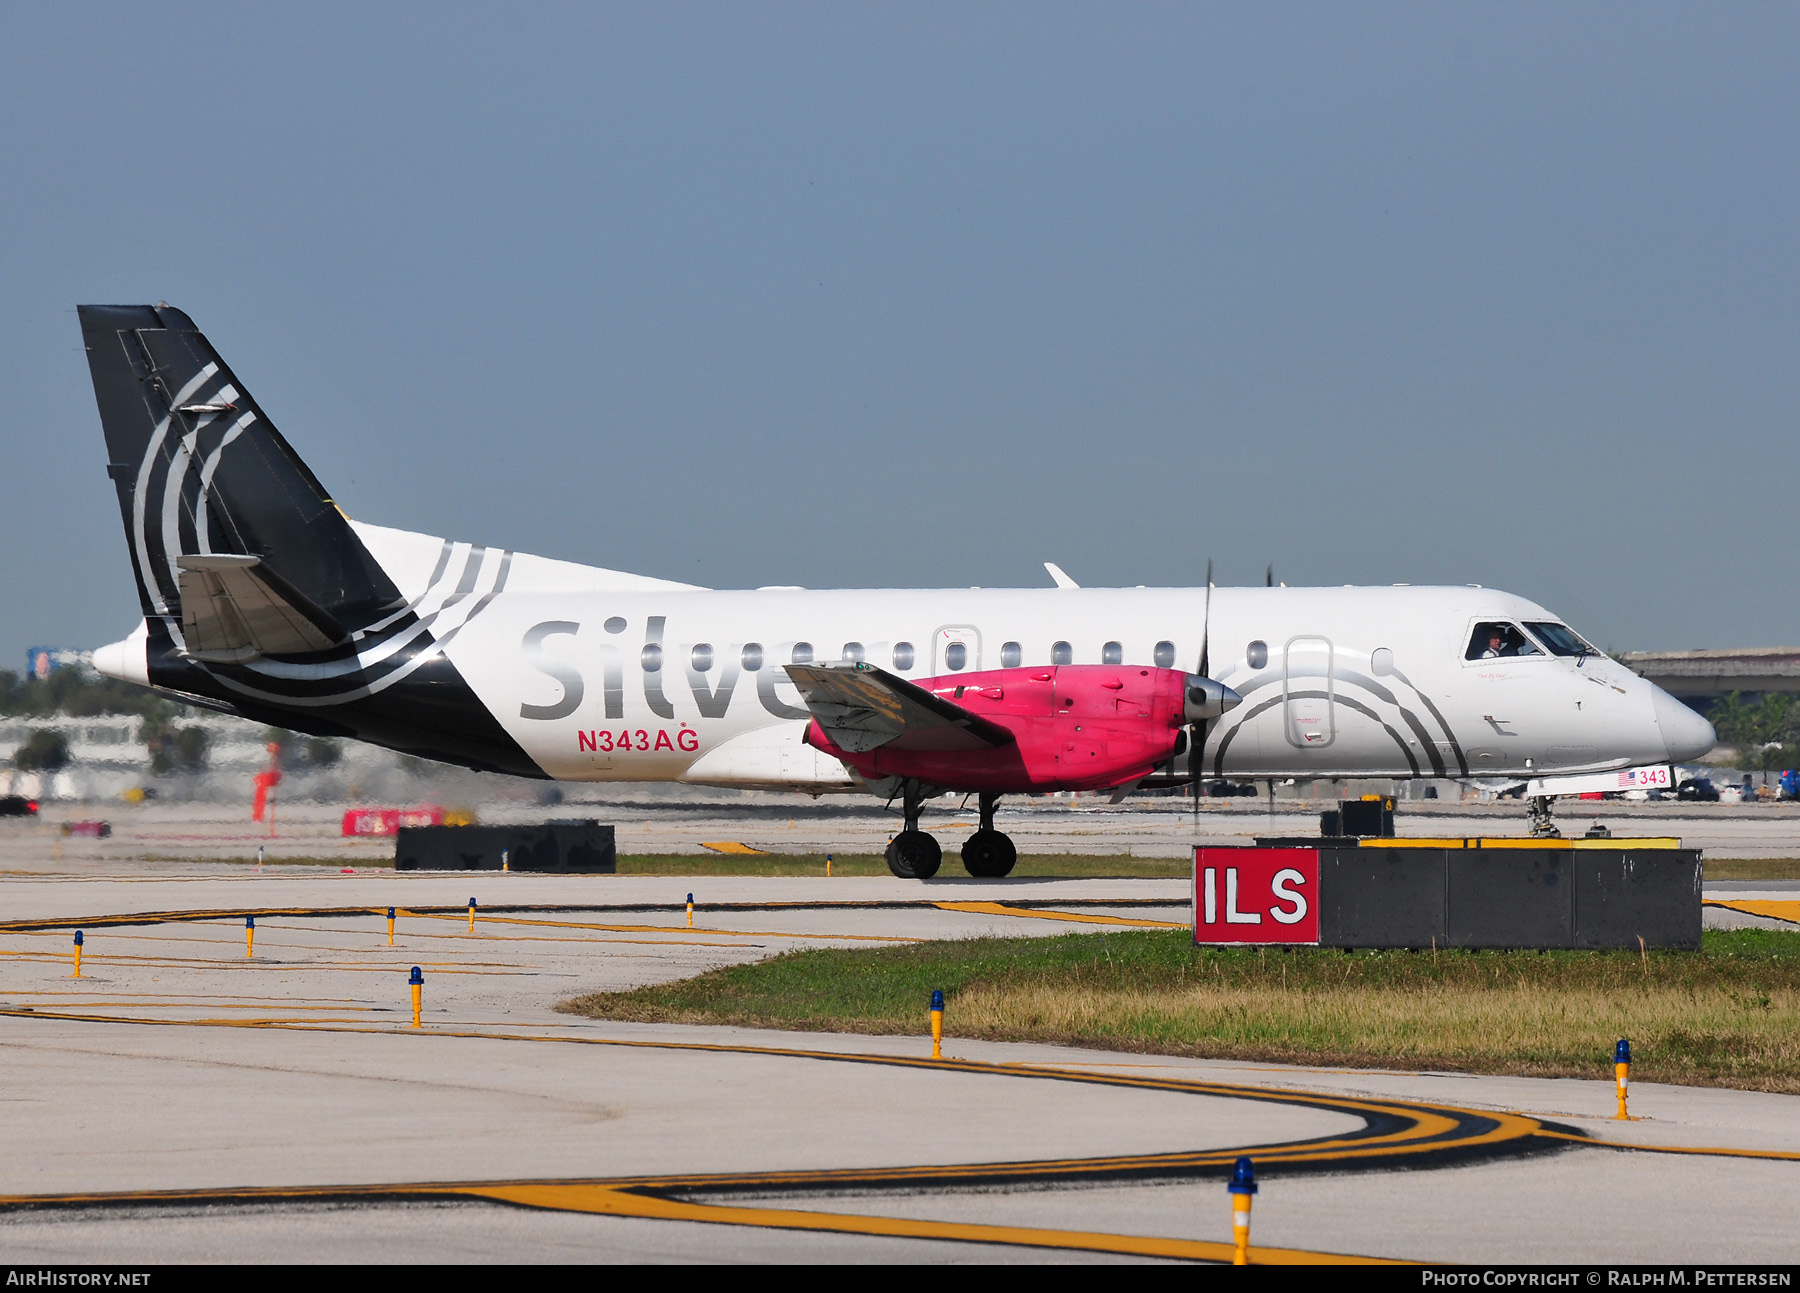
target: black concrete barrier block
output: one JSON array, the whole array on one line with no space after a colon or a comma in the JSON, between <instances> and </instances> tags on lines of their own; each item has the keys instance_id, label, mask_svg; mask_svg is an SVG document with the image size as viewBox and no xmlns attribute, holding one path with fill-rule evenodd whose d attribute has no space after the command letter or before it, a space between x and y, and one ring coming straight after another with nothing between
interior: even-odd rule
<instances>
[{"instance_id":1,"label":"black concrete barrier block","mask_svg":"<svg viewBox=\"0 0 1800 1293\"><path fill-rule=\"evenodd\" d=\"M1302 944L1357 948L1637 948L1698 949L1701 937L1701 855L1696 850L1549 847L1464 849L1359 847L1354 843L1265 839L1254 849L1207 847L1197 851L1195 862L1214 873L1204 880L1196 871L1195 939L1210 944ZM1284 920L1279 913L1301 896L1311 901L1305 919ZM1283 893L1269 887L1278 867L1290 873Z\"/></svg>"},{"instance_id":2,"label":"black concrete barrier block","mask_svg":"<svg viewBox=\"0 0 1800 1293\"><path fill-rule=\"evenodd\" d=\"M402 827L397 834L396 870L500 871L504 853L508 867L515 872L614 873L618 870L613 826L588 822L508 826L450 826Z\"/></svg>"},{"instance_id":3,"label":"black concrete barrier block","mask_svg":"<svg viewBox=\"0 0 1800 1293\"><path fill-rule=\"evenodd\" d=\"M1338 947L1410 947L1449 946L1446 849L1338 848L1319 852L1320 945Z\"/></svg>"},{"instance_id":4,"label":"black concrete barrier block","mask_svg":"<svg viewBox=\"0 0 1800 1293\"><path fill-rule=\"evenodd\" d=\"M1509 849L1447 850L1448 894L1448 940L1451 946L1477 948L1565 948L1573 946L1573 852L1568 849Z\"/></svg>"},{"instance_id":5,"label":"black concrete barrier block","mask_svg":"<svg viewBox=\"0 0 1800 1293\"><path fill-rule=\"evenodd\" d=\"M1582 948L1622 948L1655 947L1698 950L1701 943L1701 856L1699 850L1605 850L1575 850L1572 855L1574 902L1574 946Z\"/></svg>"}]
</instances>

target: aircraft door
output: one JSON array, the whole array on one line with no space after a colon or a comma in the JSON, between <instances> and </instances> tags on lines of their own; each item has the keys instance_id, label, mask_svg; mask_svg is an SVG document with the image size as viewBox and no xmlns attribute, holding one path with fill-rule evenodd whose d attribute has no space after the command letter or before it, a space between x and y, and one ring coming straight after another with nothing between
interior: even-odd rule
<instances>
[{"instance_id":1,"label":"aircraft door","mask_svg":"<svg viewBox=\"0 0 1800 1293\"><path fill-rule=\"evenodd\" d=\"M948 625L939 628L934 635L933 656L933 676L978 670L981 666L981 640L979 630L968 625Z\"/></svg>"},{"instance_id":2,"label":"aircraft door","mask_svg":"<svg viewBox=\"0 0 1800 1293\"><path fill-rule=\"evenodd\" d=\"M1331 675L1333 650L1330 640L1320 636L1298 636L1289 640L1284 651L1283 674L1283 726L1287 742L1297 749L1316 749L1331 746L1336 736L1334 715L1335 683Z\"/></svg>"}]
</instances>

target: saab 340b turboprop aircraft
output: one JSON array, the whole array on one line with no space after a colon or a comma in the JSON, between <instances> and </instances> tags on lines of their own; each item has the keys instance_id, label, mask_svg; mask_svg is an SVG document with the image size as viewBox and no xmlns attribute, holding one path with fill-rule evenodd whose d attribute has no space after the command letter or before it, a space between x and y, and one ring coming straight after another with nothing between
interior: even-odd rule
<instances>
[{"instance_id":1,"label":"saab 340b turboprop aircraft","mask_svg":"<svg viewBox=\"0 0 1800 1293\"><path fill-rule=\"evenodd\" d=\"M979 796L980 827L961 849L971 875L1006 875L1016 852L992 821L1000 795L1117 788L1193 777L1557 778L1697 758L1714 744L1711 726L1676 700L1596 651L1552 613L1516 595L1469 587L1163 589L1079 589L1059 573L1049 589L720 591L350 521L185 313L160 306L81 306L80 322L145 620L130 636L95 653L99 671L195 703L312 734L349 737L472 768L571 781L666 781L812 792L863 791L903 803L905 826L887 850L896 875L928 878L940 867L941 847L918 826L922 801L950 791Z\"/></svg>"}]
</instances>

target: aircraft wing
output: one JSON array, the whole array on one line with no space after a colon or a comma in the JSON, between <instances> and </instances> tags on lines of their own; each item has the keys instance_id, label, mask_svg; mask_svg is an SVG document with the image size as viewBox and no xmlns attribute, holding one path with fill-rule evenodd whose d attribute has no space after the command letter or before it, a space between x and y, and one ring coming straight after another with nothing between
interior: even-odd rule
<instances>
[{"instance_id":1,"label":"aircraft wing","mask_svg":"<svg viewBox=\"0 0 1800 1293\"><path fill-rule=\"evenodd\" d=\"M857 754L884 747L900 750L979 750L1014 744L1011 731L926 690L865 662L850 664L784 666L824 733L843 750Z\"/></svg>"}]
</instances>

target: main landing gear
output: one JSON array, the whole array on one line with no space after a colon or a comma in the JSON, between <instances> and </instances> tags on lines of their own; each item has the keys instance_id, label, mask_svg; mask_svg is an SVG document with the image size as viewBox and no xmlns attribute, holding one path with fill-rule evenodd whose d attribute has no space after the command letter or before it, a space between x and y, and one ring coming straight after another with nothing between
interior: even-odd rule
<instances>
[{"instance_id":1,"label":"main landing gear","mask_svg":"<svg viewBox=\"0 0 1800 1293\"><path fill-rule=\"evenodd\" d=\"M918 783L908 781L903 788L904 829L889 842L886 851L886 860L892 873L899 878L929 879L938 872L942 859L941 847L933 836L917 829L923 800Z\"/></svg>"},{"instance_id":2,"label":"main landing gear","mask_svg":"<svg viewBox=\"0 0 1800 1293\"><path fill-rule=\"evenodd\" d=\"M1012 870L1017 858L1016 848L1008 836L993 827L993 818L999 795L982 793L979 797L980 827L962 846L961 853L965 868L971 876L986 878L1004 877Z\"/></svg>"},{"instance_id":3,"label":"main landing gear","mask_svg":"<svg viewBox=\"0 0 1800 1293\"><path fill-rule=\"evenodd\" d=\"M916 785L909 784L903 792L904 829L893 838L887 846L886 859L892 873L901 878L929 879L937 873L942 863L942 848L932 835L917 829L923 800ZM986 793L979 795L980 827L962 846L961 853L965 868L972 877L997 878L1009 874L1016 862L1016 848L1008 836L994 828L993 819L999 795Z\"/></svg>"}]
</instances>

